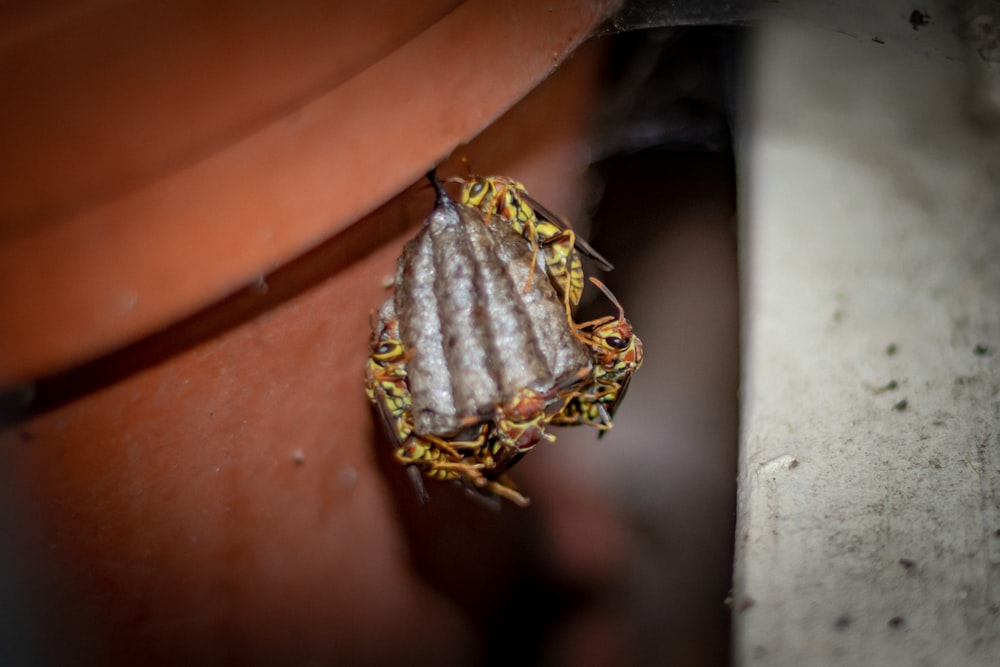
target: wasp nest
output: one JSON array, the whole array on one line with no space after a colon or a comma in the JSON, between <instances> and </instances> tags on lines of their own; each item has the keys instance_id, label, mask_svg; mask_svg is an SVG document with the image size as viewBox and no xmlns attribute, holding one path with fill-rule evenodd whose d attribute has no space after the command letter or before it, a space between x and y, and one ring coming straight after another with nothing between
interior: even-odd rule
<instances>
[{"instance_id":1,"label":"wasp nest","mask_svg":"<svg viewBox=\"0 0 1000 667\"><path fill-rule=\"evenodd\" d=\"M469 183L488 183L493 194L474 205L454 201L432 175L437 203L416 236L406 244L396 266L395 292L380 309L374 327L367 377L368 392L397 444L396 459L429 477L457 480L472 489L508 498L521 505L527 502L503 473L542 439L555 440L546 426L588 423L604 431L610 428L612 415L631 374L641 361L641 346L623 315L580 324L573 321L568 293L572 271L553 269L555 261L575 258L574 236L565 224L539 218L520 185L503 178L470 180L463 190L463 201L471 200ZM553 254L549 240L568 241L566 253ZM581 271L578 260L566 268Z\"/></svg>"}]
</instances>

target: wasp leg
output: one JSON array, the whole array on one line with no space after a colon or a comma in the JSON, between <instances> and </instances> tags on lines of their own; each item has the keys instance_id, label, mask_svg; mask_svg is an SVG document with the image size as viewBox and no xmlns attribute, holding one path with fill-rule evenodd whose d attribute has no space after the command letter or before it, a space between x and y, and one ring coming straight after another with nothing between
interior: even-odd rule
<instances>
[{"instance_id":1,"label":"wasp leg","mask_svg":"<svg viewBox=\"0 0 1000 667\"><path fill-rule=\"evenodd\" d=\"M425 439L435 444L450 455L456 458L462 458L460 451L473 451L481 449L486 442L489 428L489 424L483 423L478 434L473 440L445 440L437 436L421 436Z\"/></svg>"},{"instance_id":2,"label":"wasp leg","mask_svg":"<svg viewBox=\"0 0 1000 667\"><path fill-rule=\"evenodd\" d=\"M572 332L575 337L586 345L591 346L594 344L594 336L589 333L585 333L585 330L590 330L591 332L598 327L613 322L616 318L613 316L604 316L604 317L582 323L571 323L572 327Z\"/></svg>"},{"instance_id":3,"label":"wasp leg","mask_svg":"<svg viewBox=\"0 0 1000 667\"><path fill-rule=\"evenodd\" d=\"M398 460L405 465L414 465L420 468L429 476L434 476L439 473L447 476L452 473L461 473L473 479L482 477L480 470L484 467L481 463L467 463L457 452L440 447L435 442L411 438L396 449L395 455Z\"/></svg>"},{"instance_id":4,"label":"wasp leg","mask_svg":"<svg viewBox=\"0 0 1000 667\"><path fill-rule=\"evenodd\" d=\"M511 501L521 507L526 507L530 504L530 500L515 489L506 474L497 480L490 480L487 485L490 491L496 495Z\"/></svg>"},{"instance_id":5,"label":"wasp leg","mask_svg":"<svg viewBox=\"0 0 1000 667\"><path fill-rule=\"evenodd\" d=\"M533 218L529 217L524 223L524 233L531 245L532 251L531 263L526 281L523 290L524 294L528 292L531 286L538 259L538 255L541 249L537 238L535 226Z\"/></svg>"}]
</instances>

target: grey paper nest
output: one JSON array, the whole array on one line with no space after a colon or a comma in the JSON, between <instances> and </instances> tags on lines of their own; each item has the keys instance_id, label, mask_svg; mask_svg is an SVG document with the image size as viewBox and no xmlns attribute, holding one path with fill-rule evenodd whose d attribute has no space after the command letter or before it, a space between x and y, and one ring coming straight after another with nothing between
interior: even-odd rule
<instances>
[{"instance_id":1,"label":"grey paper nest","mask_svg":"<svg viewBox=\"0 0 1000 667\"><path fill-rule=\"evenodd\" d=\"M489 419L521 389L530 388L557 401L559 392L589 375L592 361L587 349L571 332L566 309L547 278L541 254L536 255L537 264L529 283L533 251L530 243L499 216L485 216L481 211L455 202L438 186L438 202L417 235L406 244L397 265L395 294L381 309L383 322L394 314L398 319L400 337L408 353L407 372L414 430L419 434L448 437Z\"/></svg>"}]
</instances>

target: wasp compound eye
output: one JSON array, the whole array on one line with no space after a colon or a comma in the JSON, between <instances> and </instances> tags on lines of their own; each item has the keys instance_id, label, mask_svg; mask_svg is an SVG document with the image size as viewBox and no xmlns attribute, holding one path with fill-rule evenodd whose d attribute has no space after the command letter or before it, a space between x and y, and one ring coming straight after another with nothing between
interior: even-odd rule
<instances>
[{"instance_id":1,"label":"wasp compound eye","mask_svg":"<svg viewBox=\"0 0 1000 667\"><path fill-rule=\"evenodd\" d=\"M631 342L631 338L623 338L615 336L610 336L605 338L605 342L611 347L619 350L627 348Z\"/></svg>"},{"instance_id":2,"label":"wasp compound eye","mask_svg":"<svg viewBox=\"0 0 1000 667\"><path fill-rule=\"evenodd\" d=\"M388 360L401 355L401 347L398 342L388 341L390 342L384 342L373 349L372 354L373 357L379 360Z\"/></svg>"}]
</instances>

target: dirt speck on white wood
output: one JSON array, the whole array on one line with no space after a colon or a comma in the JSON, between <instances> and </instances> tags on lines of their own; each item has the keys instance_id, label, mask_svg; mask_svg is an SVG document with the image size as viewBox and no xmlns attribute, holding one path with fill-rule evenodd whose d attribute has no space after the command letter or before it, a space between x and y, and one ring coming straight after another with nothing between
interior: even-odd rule
<instances>
[{"instance_id":1,"label":"dirt speck on white wood","mask_svg":"<svg viewBox=\"0 0 1000 667\"><path fill-rule=\"evenodd\" d=\"M882 44L815 27L768 25L758 35L751 80L753 121L743 129L741 164L745 313L743 409L734 600L734 656L737 665L995 665L1000 654L1000 361L994 351L1000 349L1000 140L969 119L963 63L932 58L906 45Z\"/></svg>"}]
</instances>

